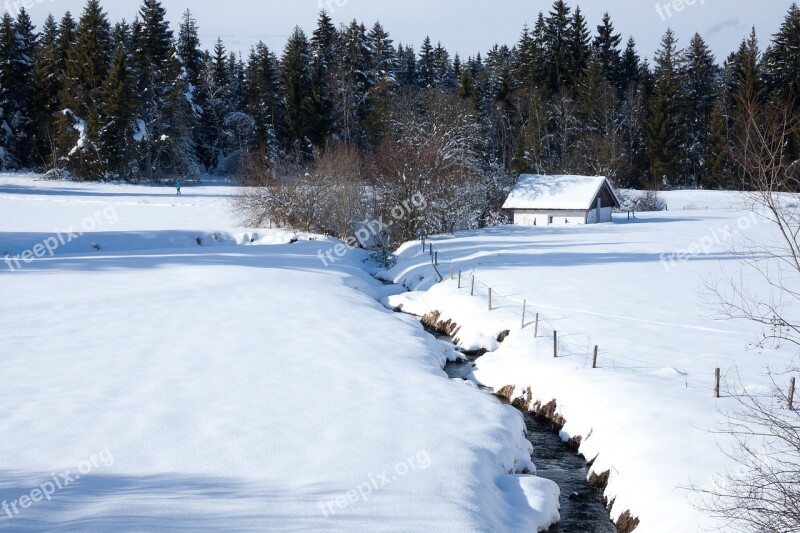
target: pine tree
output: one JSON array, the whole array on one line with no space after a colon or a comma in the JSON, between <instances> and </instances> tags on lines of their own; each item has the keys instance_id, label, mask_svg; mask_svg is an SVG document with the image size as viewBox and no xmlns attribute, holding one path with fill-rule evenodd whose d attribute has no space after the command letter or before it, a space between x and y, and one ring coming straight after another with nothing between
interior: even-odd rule
<instances>
[{"instance_id":1,"label":"pine tree","mask_svg":"<svg viewBox=\"0 0 800 533\"><path fill-rule=\"evenodd\" d=\"M246 101L246 111L256 120L256 141L265 152L271 163L275 162L281 153L281 141L283 137L283 111L281 99L280 72L278 59L263 42L259 42L252 50L247 64L245 97Z\"/></svg>"},{"instance_id":2,"label":"pine tree","mask_svg":"<svg viewBox=\"0 0 800 533\"><path fill-rule=\"evenodd\" d=\"M639 83L641 71L641 63L640 58L636 50L636 44L634 38L630 37L627 43L626 48L621 58L619 77L619 88L625 91L631 83Z\"/></svg>"},{"instance_id":3,"label":"pine tree","mask_svg":"<svg viewBox=\"0 0 800 533\"><path fill-rule=\"evenodd\" d=\"M621 56L619 48L621 41L621 35L615 33L614 26L608 13L604 13L602 24L597 27L598 33L593 42L593 46L604 75L609 82L615 85L619 85L621 76Z\"/></svg>"},{"instance_id":4,"label":"pine tree","mask_svg":"<svg viewBox=\"0 0 800 533\"><path fill-rule=\"evenodd\" d=\"M397 68L397 53L389 34L383 27L380 22L376 22L367 35L368 44L372 61L370 69L376 73L377 78L381 78L386 77L394 81Z\"/></svg>"},{"instance_id":5,"label":"pine tree","mask_svg":"<svg viewBox=\"0 0 800 533\"><path fill-rule=\"evenodd\" d=\"M16 151L15 116L17 104L13 85L15 76L14 65L17 55L17 44L13 18L6 12L0 21L0 120L3 120L0 124L0 169L5 170L17 168L19 162L15 159Z\"/></svg>"},{"instance_id":6,"label":"pine tree","mask_svg":"<svg viewBox=\"0 0 800 533\"><path fill-rule=\"evenodd\" d=\"M563 0L556 0L546 20L543 34L545 54L544 72L548 90L550 94L556 94L569 80L569 67L571 60L570 37L571 20L570 18L571 10Z\"/></svg>"},{"instance_id":7,"label":"pine tree","mask_svg":"<svg viewBox=\"0 0 800 533\"><path fill-rule=\"evenodd\" d=\"M651 162L651 175L653 187L673 186L680 182L680 101L678 97L681 85L679 63L679 53L674 33L670 29L665 33L655 59L654 92L651 104L651 115L648 128L648 149Z\"/></svg>"},{"instance_id":8,"label":"pine tree","mask_svg":"<svg viewBox=\"0 0 800 533\"><path fill-rule=\"evenodd\" d=\"M536 86L538 81L538 72L541 59L541 51L538 47L536 41L530 31L527 24L523 27L523 31L517 46L517 58L515 68L515 76L518 82L523 86L527 88L531 88Z\"/></svg>"},{"instance_id":9,"label":"pine tree","mask_svg":"<svg viewBox=\"0 0 800 533\"><path fill-rule=\"evenodd\" d=\"M287 145L296 152L310 157L310 150L307 144L310 134L310 128L311 118L308 114L308 108L306 101L312 98L312 91L311 48L305 33L297 26L285 46L281 62L282 84L284 89L285 112L287 132Z\"/></svg>"},{"instance_id":10,"label":"pine tree","mask_svg":"<svg viewBox=\"0 0 800 533\"><path fill-rule=\"evenodd\" d=\"M416 54L412 46L403 46L401 42L398 46L397 77L398 83L402 86L409 88L418 86L418 78Z\"/></svg>"},{"instance_id":11,"label":"pine tree","mask_svg":"<svg viewBox=\"0 0 800 533\"><path fill-rule=\"evenodd\" d=\"M728 71L727 82L727 90L735 108L740 101L761 101L764 92L763 83L764 74L762 70L760 50L755 28L753 28L749 37L743 40L737 52L732 55L726 67Z\"/></svg>"},{"instance_id":12,"label":"pine tree","mask_svg":"<svg viewBox=\"0 0 800 533\"><path fill-rule=\"evenodd\" d=\"M197 173L197 164L191 132L195 123L194 111L188 98L190 83L178 57L172 31L166 18L166 10L159 0L144 0L139 12L141 24L133 35L135 52L133 73L135 77L138 96L137 116L144 124L146 135L141 135L138 150L138 169L146 179L153 180L175 175L185 177Z\"/></svg>"},{"instance_id":13,"label":"pine tree","mask_svg":"<svg viewBox=\"0 0 800 533\"><path fill-rule=\"evenodd\" d=\"M733 176L733 165L731 159L730 134L723 99L717 98L711 114L709 132L707 141L708 151L707 167L703 187L709 189L715 189L733 186L732 180Z\"/></svg>"},{"instance_id":14,"label":"pine tree","mask_svg":"<svg viewBox=\"0 0 800 533\"><path fill-rule=\"evenodd\" d=\"M785 19L764 56L764 77L767 88L772 95L780 101L788 103L794 111L800 108L800 63L798 59L800 55L800 8L794 2L790 7Z\"/></svg>"},{"instance_id":15,"label":"pine tree","mask_svg":"<svg viewBox=\"0 0 800 533\"><path fill-rule=\"evenodd\" d=\"M131 177L134 141L133 136L135 134L133 126L136 114L134 88L128 64L128 57L125 45L119 42L116 47L105 84L102 89L102 99L100 107L101 112L98 145L102 155L105 169L108 176L126 179Z\"/></svg>"},{"instance_id":16,"label":"pine tree","mask_svg":"<svg viewBox=\"0 0 800 533\"><path fill-rule=\"evenodd\" d=\"M363 142L363 124L370 111L368 106L370 90L374 87L377 74L371 67L374 62L372 57L366 30L363 24L353 20L349 26L341 33L339 46L340 73L337 77L339 81L340 107L340 125L337 129L341 132L342 140L359 143Z\"/></svg>"},{"instance_id":17,"label":"pine tree","mask_svg":"<svg viewBox=\"0 0 800 533\"><path fill-rule=\"evenodd\" d=\"M577 87L583 78L589 61L591 37L586 20L581 11L580 7L577 7L574 12L572 20L567 33L569 57L568 64L568 72L566 78L567 85L571 87Z\"/></svg>"},{"instance_id":18,"label":"pine tree","mask_svg":"<svg viewBox=\"0 0 800 533\"><path fill-rule=\"evenodd\" d=\"M57 142L62 163L80 179L99 179L104 171L97 145L102 90L107 76L111 58L111 27L106 15L98 0L88 0L77 25L73 43L68 45L64 81L60 95L62 111L60 111L57 123Z\"/></svg>"},{"instance_id":19,"label":"pine tree","mask_svg":"<svg viewBox=\"0 0 800 533\"><path fill-rule=\"evenodd\" d=\"M431 88L436 84L435 72L436 70L434 58L434 51L430 37L425 37L419 53L419 58L417 70L419 82L419 86L422 88Z\"/></svg>"},{"instance_id":20,"label":"pine tree","mask_svg":"<svg viewBox=\"0 0 800 533\"><path fill-rule=\"evenodd\" d=\"M186 73L188 81L195 89L199 84L199 80L200 74L203 68L203 54L200 47L199 30L197 23L190 10L187 9L183 14L179 29L176 49Z\"/></svg>"},{"instance_id":21,"label":"pine tree","mask_svg":"<svg viewBox=\"0 0 800 533\"><path fill-rule=\"evenodd\" d=\"M58 24L51 15L45 20L40 38L40 44L35 63L33 78L33 99L34 141L33 165L38 168L44 168L52 164L51 159L54 148L55 133L53 120L59 104L58 97L61 86L61 79L63 72L63 64L61 60L58 46L59 34Z\"/></svg>"},{"instance_id":22,"label":"pine tree","mask_svg":"<svg viewBox=\"0 0 800 533\"><path fill-rule=\"evenodd\" d=\"M0 23L0 116L2 120L2 133L0 133L0 166L7 169L25 168L30 164L34 143L34 108L36 101L34 85L34 59L37 53L34 29L29 16L23 7L15 21L6 11Z\"/></svg>"},{"instance_id":23,"label":"pine tree","mask_svg":"<svg viewBox=\"0 0 800 533\"><path fill-rule=\"evenodd\" d=\"M683 56L683 63L682 67L683 79L682 95L685 114L683 132L685 136L685 172L694 186L705 181L705 170L708 153L708 143L711 114L718 92L718 71L714 57L705 42L699 34L695 34Z\"/></svg>"}]
</instances>

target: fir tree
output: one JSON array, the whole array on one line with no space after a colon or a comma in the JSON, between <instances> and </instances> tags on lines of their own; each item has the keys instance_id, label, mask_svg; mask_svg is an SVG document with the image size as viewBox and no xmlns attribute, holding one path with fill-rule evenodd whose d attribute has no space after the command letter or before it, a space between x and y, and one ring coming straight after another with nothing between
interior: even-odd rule
<instances>
[{"instance_id":1,"label":"fir tree","mask_svg":"<svg viewBox=\"0 0 800 533\"><path fill-rule=\"evenodd\" d=\"M401 85L409 88L417 86L418 78L416 54L412 46L398 45L397 80Z\"/></svg>"},{"instance_id":2,"label":"fir tree","mask_svg":"<svg viewBox=\"0 0 800 533\"><path fill-rule=\"evenodd\" d=\"M417 70L420 88L430 88L434 86L436 81L436 70L434 56L434 49L432 45L430 37L426 36L420 49L419 54L419 58Z\"/></svg>"},{"instance_id":3,"label":"fir tree","mask_svg":"<svg viewBox=\"0 0 800 533\"><path fill-rule=\"evenodd\" d=\"M800 9L794 2L790 7L785 19L764 56L764 76L766 85L771 94L778 99L789 104L796 111L800 106L800 63L798 59L800 55Z\"/></svg>"},{"instance_id":4,"label":"fir tree","mask_svg":"<svg viewBox=\"0 0 800 533\"><path fill-rule=\"evenodd\" d=\"M190 84L178 57L172 32L166 19L166 11L159 0L144 0L139 13L141 24L139 31L135 33L135 74L139 93L137 115L144 124L147 134L143 136L138 149L139 161L139 170L145 178L152 180L171 175L190 176L198 172L191 131L194 126L194 113L188 97Z\"/></svg>"},{"instance_id":5,"label":"fir tree","mask_svg":"<svg viewBox=\"0 0 800 533\"><path fill-rule=\"evenodd\" d=\"M568 67L571 63L570 36L571 10L563 0L556 0L546 20L543 34L545 54L544 61L544 70L546 82L550 94L556 94L569 79L569 72Z\"/></svg>"},{"instance_id":6,"label":"fir tree","mask_svg":"<svg viewBox=\"0 0 800 533\"><path fill-rule=\"evenodd\" d=\"M621 58L619 76L619 83L620 89L624 90L628 88L631 83L639 83L641 71L641 63L640 58L636 50L636 44L634 38L630 37Z\"/></svg>"},{"instance_id":7,"label":"fir tree","mask_svg":"<svg viewBox=\"0 0 800 533\"><path fill-rule=\"evenodd\" d=\"M655 59L654 92L651 104L651 115L648 130L648 146L651 163L651 175L653 187L658 188L662 185L673 186L678 183L680 175L680 109L679 91L680 87L679 53L677 49L677 41L671 29L665 33Z\"/></svg>"},{"instance_id":8,"label":"fir tree","mask_svg":"<svg viewBox=\"0 0 800 533\"><path fill-rule=\"evenodd\" d=\"M133 169L131 167L134 143L133 135L142 133L138 131L134 132L134 120L136 115L134 88L128 64L128 56L124 43L119 43L116 47L105 84L102 89L102 102L100 106L100 127L98 145L102 154L106 175L122 178L129 178Z\"/></svg>"},{"instance_id":9,"label":"fir tree","mask_svg":"<svg viewBox=\"0 0 800 533\"><path fill-rule=\"evenodd\" d=\"M33 97L34 143L33 164L38 168L43 168L49 166L55 166L51 158L54 152L54 142L55 138L54 119L59 104L58 95L61 88L61 78L63 74L63 66L58 45L59 37L58 24L50 14L44 23L40 38L39 51L36 57L33 79L34 92Z\"/></svg>"},{"instance_id":10,"label":"fir tree","mask_svg":"<svg viewBox=\"0 0 800 533\"><path fill-rule=\"evenodd\" d=\"M57 142L60 154L66 167L81 179L99 179L103 173L102 157L99 153L97 143L99 127L100 106L102 102L102 92L110 64L111 56L111 26L98 0L88 0L77 25L73 43L68 46L64 80L60 96L62 110L58 116Z\"/></svg>"},{"instance_id":11,"label":"fir tree","mask_svg":"<svg viewBox=\"0 0 800 533\"><path fill-rule=\"evenodd\" d=\"M376 22L367 35L368 44L372 61L370 68L374 72L378 78L387 77L392 80L394 80L397 68L397 54L389 34L383 27L380 22Z\"/></svg>"},{"instance_id":12,"label":"fir tree","mask_svg":"<svg viewBox=\"0 0 800 533\"><path fill-rule=\"evenodd\" d=\"M763 74L761 62L761 54L755 28L753 28L749 37L743 40L737 52L733 54L725 69L729 71L727 78L727 88L734 107L739 101L760 101L763 95Z\"/></svg>"},{"instance_id":13,"label":"fir tree","mask_svg":"<svg viewBox=\"0 0 800 533\"><path fill-rule=\"evenodd\" d=\"M615 33L614 27L609 14L604 13L602 24L597 27L597 35L593 42L595 53L600 64L604 75L609 82L615 85L619 85L621 76L621 56L619 48L621 41L621 35Z\"/></svg>"},{"instance_id":14,"label":"fir tree","mask_svg":"<svg viewBox=\"0 0 800 533\"><path fill-rule=\"evenodd\" d=\"M695 186L704 181L705 168L708 151L708 140L711 114L718 91L717 83L718 73L714 57L705 42L699 34L695 34L683 56L682 76L683 82L682 92L685 117L683 130L685 137L685 172Z\"/></svg>"},{"instance_id":15,"label":"fir tree","mask_svg":"<svg viewBox=\"0 0 800 533\"><path fill-rule=\"evenodd\" d=\"M707 140L708 152L707 167L703 187L709 189L715 189L732 186L733 170L733 165L731 157L730 134L723 98L717 98L710 117L709 135Z\"/></svg>"},{"instance_id":16,"label":"fir tree","mask_svg":"<svg viewBox=\"0 0 800 533\"><path fill-rule=\"evenodd\" d=\"M312 89L311 50L306 34L297 26L285 46L281 62L282 84L284 88L285 116L287 132L287 145L301 154L310 155L310 151L307 142L310 132L311 118L308 114L308 106L304 103L312 97Z\"/></svg>"},{"instance_id":17,"label":"fir tree","mask_svg":"<svg viewBox=\"0 0 800 533\"><path fill-rule=\"evenodd\" d=\"M256 141L265 151L272 163L276 161L281 152L281 140L283 136L283 112L281 100L280 73L279 62L277 58L263 42L259 42L252 50L247 64L245 97L246 101L246 111L256 120Z\"/></svg>"},{"instance_id":18,"label":"fir tree","mask_svg":"<svg viewBox=\"0 0 800 533\"><path fill-rule=\"evenodd\" d=\"M181 61L186 72L188 82L195 88L199 85L199 79L203 66L204 57L200 47L199 30L197 23L190 10L187 9L183 14L179 30L176 48Z\"/></svg>"},{"instance_id":19,"label":"fir tree","mask_svg":"<svg viewBox=\"0 0 800 533\"><path fill-rule=\"evenodd\" d=\"M584 75L589 60L591 39L586 20L578 6L574 12L572 20L567 33L568 45L568 73L565 80L568 86L575 87L580 83Z\"/></svg>"}]
</instances>

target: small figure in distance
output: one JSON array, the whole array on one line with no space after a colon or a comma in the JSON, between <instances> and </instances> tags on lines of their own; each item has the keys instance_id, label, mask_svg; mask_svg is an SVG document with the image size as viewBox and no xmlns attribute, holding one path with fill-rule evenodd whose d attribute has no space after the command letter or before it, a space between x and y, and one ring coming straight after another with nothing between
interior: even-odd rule
<instances>
[{"instance_id":1,"label":"small figure in distance","mask_svg":"<svg viewBox=\"0 0 800 533\"><path fill-rule=\"evenodd\" d=\"M182 184L180 180L178 180L175 185L177 190L177 195L182 195L181 190Z\"/></svg>"}]
</instances>

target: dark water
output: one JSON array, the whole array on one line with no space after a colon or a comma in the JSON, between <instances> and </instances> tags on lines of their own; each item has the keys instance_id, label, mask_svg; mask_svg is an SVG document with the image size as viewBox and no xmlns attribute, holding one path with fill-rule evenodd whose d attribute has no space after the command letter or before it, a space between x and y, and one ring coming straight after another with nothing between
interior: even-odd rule
<instances>
[{"instance_id":1,"label":"dark water","mask_svg":"<svg viewBox=\"0 0 800 533\"><path fill-rule=\"evenodd\" d=\"M568 448L560 438L556 429L552 428L549 422L542 420L530 413L523 413L528 431L528 439L534 447L533 461L537 468L537 476L556 482L561 490L561 522L550 530L551 532L614 533L616 529L604 504L602 491L590 487L587 480L589 473L588 467L583 457ZM451 379L466 379L475 368L478 357L468 357L466 362L448 364L445 369Z\"/></svg>"},{"instance_id":2,"label":"dark water","mask_svg":"<svg viewBox=\"0 0 800 533\"><path fill-rule=\"evenodd\" d=\"M568 448L548 422L540 419L530 413L523 413L528 431L528 439L534 447L533 461L537 468L537 476L555 481L561 489L561 523L550 531L568 532L615 533L616 529L603 502L603 494L601 490L591 488L587 481L589 471L584 458Z\"/></svg>"}]
</instances>

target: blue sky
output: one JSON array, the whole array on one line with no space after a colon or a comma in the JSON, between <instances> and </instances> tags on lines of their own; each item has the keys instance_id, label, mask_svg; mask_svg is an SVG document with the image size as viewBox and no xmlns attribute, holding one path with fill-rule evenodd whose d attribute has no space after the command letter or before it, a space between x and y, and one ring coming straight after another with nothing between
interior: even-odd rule
<instances>
[{"instance_id":1,"label":"blue sky","mask_svg":"<svg viewBox=\"0 0 800 533\"><path fill-rule=\"evenodd\" d=\"M282 51L286 38L295 24L309 31L314 27L320 5L329 6L335 21L345 23L355 18L370 25L379 18L396 41L418 45L426 35L465 56L489 49L495 42L513 44L517 39L524 23L533 24L539 11L549 9L553 2L549 0L350 0L164 0L170 19L176 27L182 12L190 8L199 22L204 47L210 47L219 35L230 48L246 52L252 44L262 40L278 52ZM606 10L610 13L617 29L626 38L632 34L637 41L641 55L651 57L666 29L672 26L684 46L695 31L704 36L720 61L735 48L755 24L762 46L767 44L791 5L789 0L589 0L581 5L593 31ZM79 14L85 0L5 0L6 9L13 12L15 6L33 4L28 10L39 26L50 10L58 18L67 10ZM133 19L138 9L137 0L104 0L103 4L114 21L122 18Z\"/></svg>"}]
</instances>

